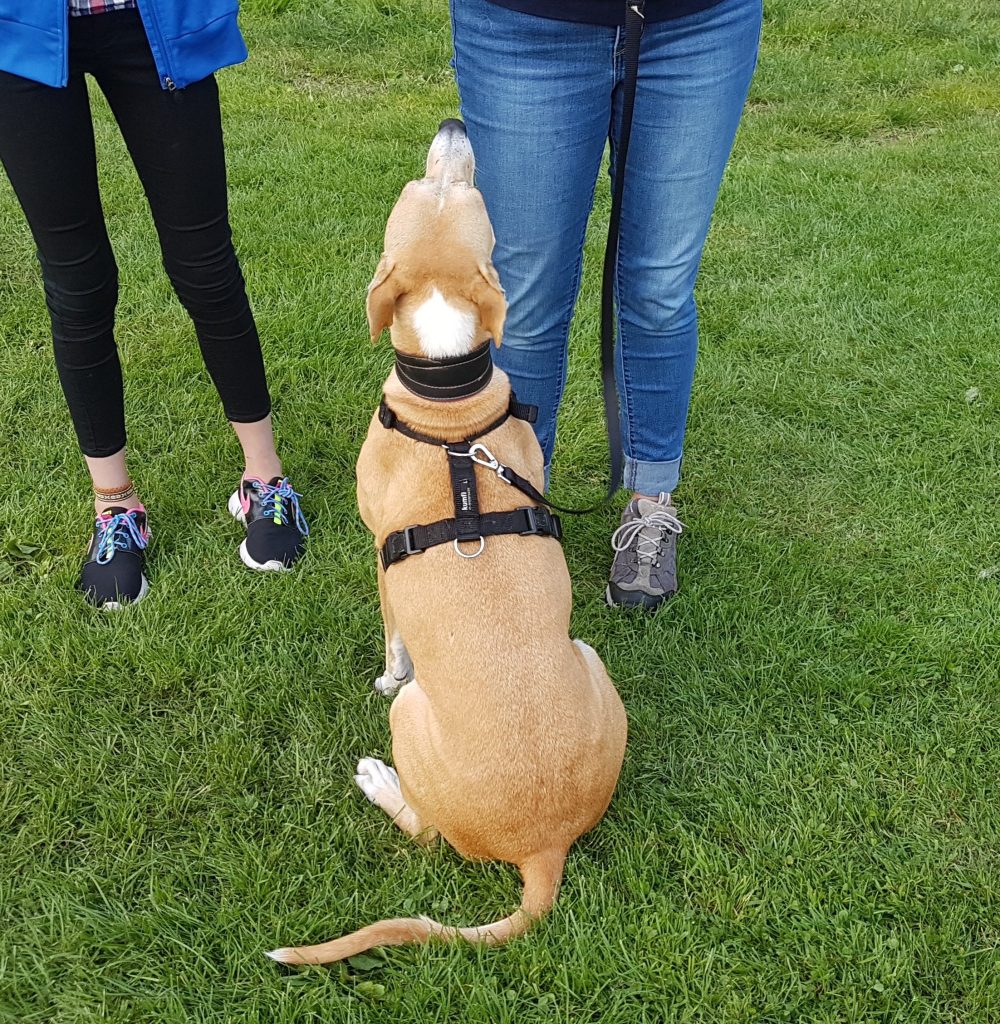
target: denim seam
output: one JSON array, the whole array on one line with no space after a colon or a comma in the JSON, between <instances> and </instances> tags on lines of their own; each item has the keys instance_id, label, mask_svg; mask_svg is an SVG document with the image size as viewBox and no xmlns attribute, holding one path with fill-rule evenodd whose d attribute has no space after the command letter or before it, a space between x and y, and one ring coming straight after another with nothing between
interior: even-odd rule
<instances>
[{"instance_id":1,"label":"denim seam","mask_svg":"<svg viewBox=\"0 0 1000 1024\"><path fill-rule=\"evenodd\" d=\"M560 399L556 406L553 416L555 428L558 421L558 411L564 396L567 376L568 362L567 358L570 326L579 298L588 218L584 218L581 233L578 239L576 263L573 282L572 293L573 298L569 306L568 313L562 325L567 340L560 350ZM590 198L587 207L589 211L593 209L600 170L592 183ZM553 440L556 435L553 431Z\"/></svg>"}]
</instances>

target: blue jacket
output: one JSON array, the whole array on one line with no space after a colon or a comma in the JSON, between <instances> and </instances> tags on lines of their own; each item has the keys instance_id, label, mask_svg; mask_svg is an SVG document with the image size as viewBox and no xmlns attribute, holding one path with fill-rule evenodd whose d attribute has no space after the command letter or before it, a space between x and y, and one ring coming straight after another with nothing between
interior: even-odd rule
<instances>
[{"instance_id":1,"label":"blue jacket","mask_svg":"<svg viewBox=\"0 0 1000 1024\"><path fill-rule=\"evenodd\" d=\"M182 88L206 77L220 68L246 60L247 49L237 23L238 0L138 0L138 6L164 90ZM51 86L66 86L68 79L68 0L0 0L0 69Z\"/></svg>"}]
</instances>

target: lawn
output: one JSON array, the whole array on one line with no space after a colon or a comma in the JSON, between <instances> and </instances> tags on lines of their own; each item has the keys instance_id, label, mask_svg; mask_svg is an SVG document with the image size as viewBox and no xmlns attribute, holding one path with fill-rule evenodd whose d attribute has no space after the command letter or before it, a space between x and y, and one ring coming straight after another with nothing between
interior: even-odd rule
<instances>
[{"instance_id":1,"label":"lawn","mask_svg":"<svg viewBox=\"0 0 1000 1024\"><path fill-rule=\"evenodd\" d=\"M139 186L103 102L96 111L106 210L123 277L119 336L127 382L133 471L153 516L152 595L117 617L91 612L72 590L88 529L88 485L58 388L30 237L5 179L0 180L0 415L10 479L0 495L0 1015L9 1024L403 1022L982 1022L1000 1021L1000 442L997 207L1000 158L1000 8L990 0L771 0L761 63L706 252L699 288L703 334L679 504L689 528L680 545L683 593L653 617L607 610L603 590L617 508L570 523L564 545L575 585L574 633L600 650L630 712L630 741L620 785L605 821L573 848L556 910L527 937L499 951L436 945L377 954L341 969L281 973L261 953L276 945L323 940L388 915L425 912L455 925L490 921L518 904L516 871L410 845L352 786L358 756L388 756L387 704L369 688L383 657L371 545L356 512L352 467L392 353L367 341L362 297L380 250L384 220L403 182L419 173L437 121L456 112L446 5L438 0L262 0L244 5L252 60L222 74L235 232L265 344L281 450L314 527L308 557L292 576L261 578L242 569L225 504L241 465L185 316L168 288ZM596 365L599 275L608 193L602 183L592 229L553 483L556 501L598 496L605 462Z\"/></svg>"}]
</instances>

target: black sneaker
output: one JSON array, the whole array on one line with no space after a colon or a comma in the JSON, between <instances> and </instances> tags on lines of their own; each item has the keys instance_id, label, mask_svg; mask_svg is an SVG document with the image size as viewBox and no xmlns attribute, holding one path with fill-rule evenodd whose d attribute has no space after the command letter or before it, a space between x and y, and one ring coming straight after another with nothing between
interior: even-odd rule
<instances>
[{"instance_id":1,"label":"black sneaker","mask_svg":"<svg viewBox=\"0 0 1000 1024\"><path fill-rule=\"evenodd\" d=\"M140 601L148 592L148 583L143 573L145 553L150 538L145 509L140 506L134 509L112 507L96 517L94 531L78 584L89 602L102 609L115 610Z\"/></svg>"},{"instance_id":2,"label":"black sneaker","mask_svg":"<svg viewBox=\"0 0 1000 1024\"><path fill-rule=\"evenodd\" d=\"M247 536L238 549L241 559L246 566L259 571L288 571L304 552L304 542L309 530L299 504L300 495L293 490L287 477L276 477L268 481L253 477L244 477L228 503L229 512L247 528Z\"/></svg>"}]
</instances>

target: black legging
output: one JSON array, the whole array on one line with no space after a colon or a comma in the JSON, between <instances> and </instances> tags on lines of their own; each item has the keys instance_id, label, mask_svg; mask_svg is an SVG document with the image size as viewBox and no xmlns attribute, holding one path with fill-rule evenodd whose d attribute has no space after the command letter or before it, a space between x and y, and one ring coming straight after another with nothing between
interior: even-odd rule
<instances>
[{"instance_id":1,"label":"black legging","mask_svg":"<svg viewBox=\"0 0 1000 1024\"><path fill-rule=\"evenodd\" d=\"M126 440L121 369L113 334L119 275L108 237L98 189L94 136L84 73L93 75L108 100L142 182L158 232L164 266L181 301L194 322L203 358L231 422L256 422L269 414L270 406L260 345L228 221L226 174L217 85L211 77L172 93L163 90L137 10L70 18L69 84L57 89L0 71L0 155L36 240L52 327L56 365L82 451L89 456L109 456L123 449Z\"/></svg>"}]
</instances>

